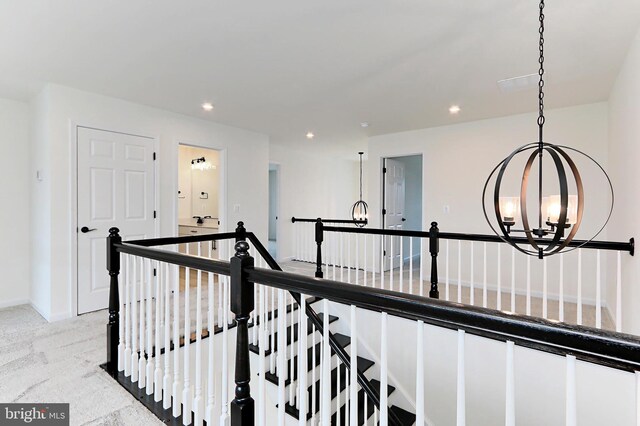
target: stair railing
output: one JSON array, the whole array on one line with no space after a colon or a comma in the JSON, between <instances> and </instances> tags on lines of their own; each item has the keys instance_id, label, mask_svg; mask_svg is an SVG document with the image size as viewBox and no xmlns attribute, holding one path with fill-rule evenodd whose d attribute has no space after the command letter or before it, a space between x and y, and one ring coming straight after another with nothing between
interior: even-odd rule
<instances>
[{"instance_id":1,"label":"stair railing","mask_svg":"<svg viewBox=\"0 0 640 426\"><path fill-rule=\"evenodd\" d=\"M532 265L531 257L522 255L511 249L510 257L500 253L506 244L499 236L491 235L442 232L434 221L428 231L415 231L336 226L321 219L309 219L295 218L295 222L314 223L313 229L305 228L296 230L295 253L304 253L308 250L297 246L314 239L316 276L403 292L424 295L424 282L428 285L429 297L488 307L529 315L534 314L534 297L541 299L541 312L537 315L546 319L551 317L549 305L557 299L558 311L556 319L582 325L585 320L584 304L593 305L595 328L602 328L608 324L603 317L603 281L607 279L615 285L615 303L608 306L614 314L609 327L622 332L622 290L621 257L623 253L633 256L635 246L634 237L627 242L573 240L569 246L579 248L573 253L559 255L550 260L546 258ZM605 275L606 269L602 259L608 251L614 253L615 270ZM576 314L565 313L565 303L575 303ZM517 297L523 297L524 307L518 312ZM557 294L551 294L549 289L552 284L558 287ZM532 289L532 282L543 288L536 293ZM515 242L527 242L525 237L514 237ZM567 270L577 270L573 276L565 277ZM495 303L488 297L495 292ZM455 248L451 242L457 242L457 257ZM587 281L592 281L592 286L586 287ZM494 271L492 262L498 263ZM569 290L570 284L577 288Z\"/></svg>"}]
</instances>

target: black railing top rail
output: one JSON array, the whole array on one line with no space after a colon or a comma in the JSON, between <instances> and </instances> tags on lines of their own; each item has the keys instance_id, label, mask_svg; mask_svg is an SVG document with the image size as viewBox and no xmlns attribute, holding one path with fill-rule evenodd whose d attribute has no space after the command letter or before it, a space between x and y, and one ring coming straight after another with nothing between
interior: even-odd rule
<instances>
[{"instance_id":1,"label":"black railing top rail","mask_svg":"<svg viewBox=\"0 0 640 426\"><path fill-rule=\"evenodd\" d=\"M364 224L364 225L368 224L368 220L342 219L337 219L315 218L300 218L292 217L291 219L292 223L300 222L305 223L315 223L319 221L323 223L344 224Z\"/></svg>"},{"instance_id":2,"label":"black railing top rail","mask_svg":"<svg viewBox=\"0 0 640 426\"><path fill-rule=\"evenodd\" d=\"M127 244L137 245L147 247L169 245L178 244L220 240L236 238L238 234L235 232L225 232L227 233L206 234L200 235L172 237L164 237L149 239L126 241Z\"/></svg>"},{"instance_id":3,"label":"black railing top rail","mask_svg":"<svg viewBox=\"0 0 640 426\"><path fill-rule=\"evenodd\" d=\"M146 247L142 245L131 242L114 243L114 247L117 252L145 258L188 268L229 276L230 274L230 266L228 261L215 260L190 254L183 254L170 251Z\"/></svg>"},{"instance_id":4,"label":"black railing top rail","mask_svg":"<svg viewBox=\"0 0 640 426\"><path fill-rule=\"evenodd\" d=\"M326 226L322 226L323 231L367 234L427 238L431 237L429 231L420 231L398 230L374 228L357 228ZM630 238L629 242L597 241L574 240L568 245L571 247L579 247L591 249L596 249L628 252L633 257L635 249L635 243L634 238ZM497 235L457 233L441 232L438 231L437 235L439 239L446 240L456 240L482 242L507 243ZM529 243L525 237L513 237L512 240L518 243ZM537 242L543 243L548 240L542 239L536 239Z\"/></svg>"},{"instance_id":5,"label":"black railing top rail","mask_svg":"<svg viewBox=\"0 0 640 426\"><path fill-rule=\"evenodd\" d=\"M626 371L635 371L640 369L640 339L634 336L621 333L593 329L588 327L572 325L536 318L511 314L494 310L379 289L359 286L325 279L307 277L285 272L255 268L247 271L249 281L325 299L412 320L416 320L446 328L463 330L468 333L501 341L512 341L518 345L560 355L573 355L582 360Z\"/></svg>"}]
</instances>

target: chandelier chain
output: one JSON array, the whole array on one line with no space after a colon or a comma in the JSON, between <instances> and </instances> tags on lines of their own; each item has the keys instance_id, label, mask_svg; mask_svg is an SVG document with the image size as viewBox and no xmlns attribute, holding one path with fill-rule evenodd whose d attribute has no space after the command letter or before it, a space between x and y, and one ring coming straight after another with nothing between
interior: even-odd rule
<instances>
[{"instance_id":1,"label":"chandelier chain","mask_svg":"<svg viewBox=\"0 0 640 426\"><path fill-rule=\"evenodd\" d=\"M539 78L539 96L538 94L539 102L539 110L538 125L542 128L545 122L544 109L544 71L544 29L544 9L545 5L544 0L541 0L539 7L539 24L540 22L539 31L539 72L538 70Z\"/></svg>"}]
</instances>

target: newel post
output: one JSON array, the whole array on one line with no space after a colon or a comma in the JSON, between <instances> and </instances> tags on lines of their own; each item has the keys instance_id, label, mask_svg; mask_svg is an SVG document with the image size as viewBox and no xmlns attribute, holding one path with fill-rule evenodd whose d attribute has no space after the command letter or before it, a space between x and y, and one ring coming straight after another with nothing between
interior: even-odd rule
<instances>
[{"instance_id":1,"label":"newel post","mask_svg":"<svg viewBox=\"0 0 640 426\"><path fill-rule=\"evenodd\" d=\"M109 230L109 235L106 240L107 248L107 269L109 273L110 281L109 303L108 308L109 315L107 327L107 371L112 375L117 375L118 371L118 355L119 333L119 293L118 278L120 270L120 254L114 245L121 243L122 241L118 228L114 227Z\"/></svg>"},{"instance_id":2,"label":"newel post","mask_svg":"<svg viewBox=\"0 0 640 426\"><path fill-rule=\"evenodd\" d=\"M249 253L249 244L245 241L238 241L235 245L236 254L230 259L231 285L231 310L235 315L237 336L235 368L235 397L231 404L231 426L245 426L254 425L254 402L250 392L250 360L248 330L248 322L250 314L254 308L254 284L248 280L246 270L254 268L254 260ZM238 228L243 227L240 223Z\"/></svg>"},{"instance_id":3,"label":"newel post","mask_svg":"<svg viewBox=\"0 0 640 426\"><path fill-rule=\"evenodd\" d=\"M431 285L429 295L429 297L439 299L438 281L437 258L439 250L439 231L437 222L432 222L431 227L429 231L429 249L431 257L431 272L430 281Z\"/></svg>"},{"instance_id":4,"label":"newel post","mask_svg":"<svg viewBox=\"0 0 640 426\"><path fill-rule=\"evenodd\" d=\"M316 278L323 278L322 263L322 254L323 232L323 224L321 218L317 218L315 225L315 239L317 246L316 268L315 275Z\"/></svg>"}]
</instances>

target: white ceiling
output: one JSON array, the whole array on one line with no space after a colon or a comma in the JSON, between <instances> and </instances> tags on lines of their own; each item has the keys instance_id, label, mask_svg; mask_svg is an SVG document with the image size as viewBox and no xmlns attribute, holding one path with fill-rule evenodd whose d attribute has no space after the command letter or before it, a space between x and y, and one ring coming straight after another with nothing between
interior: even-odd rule
<instances>
[{"instance_id":1,"label":"white ceiling","mask_svg":"<svg viewBox=\"0 0 640 426\"><path fill-rule=\"evenodd\" d=\"M367 136L532 111L537 108L535 89L505 94L498 89L496 80L533 73L537 70L537 0L409 0L235 1L191 0L183 3L169 0L1 0L0 5L0 96L28 99L48 81L269 134L275 143L330 144L351 148L361 143ZM605 100L640 23L640 0L549 0L546 9L547 106L558 107ZM463 109L457 117L449 116L448 107L455 102ZM216 109L204 114L199 105L204 101L214 102ZM304 138L308 129L318 135L312 143ZM370 121L370 128L361 129L360 121Z\"/></svg>"}]
</instances>

